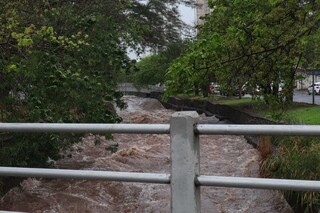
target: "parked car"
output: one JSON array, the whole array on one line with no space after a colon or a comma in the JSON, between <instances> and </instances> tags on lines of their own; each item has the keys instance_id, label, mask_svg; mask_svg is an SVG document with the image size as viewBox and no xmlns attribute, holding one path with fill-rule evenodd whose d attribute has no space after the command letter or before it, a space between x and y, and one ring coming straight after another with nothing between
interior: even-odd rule
<instances>
[{"instance_id":1,"label":"parked car","mask_svg":"<svg viewBox=\"0 0 320 213\"><path fill-rule=\"evenodd\" d=\"M278 92L282 92L282 91L285 86L284 80L283 82L282 80L279 84L278 88Z\"/></svg>"},{"instance_id":2,"label":"parked car","mask_svg":"<svg viewBox=\"0 0 320 213\"><path fill-rule=\"evenodd\" d=\"M219 93L220 89L220 85L216 84L218 83L211 82L209 85L209 93Z\"/></svg>"},{"instance_id":3,"label":"parked car","mask_svg":"<svg viewBox=\"0 0 320 213\"><path fill-rule=\"evenodd\" d=\"M308 93L310 96L313 92L314 89L314 93L317 95L319 95L320 93L320 82L317 82L313 84L308 87Z\"/></svg>"}]
</instances>

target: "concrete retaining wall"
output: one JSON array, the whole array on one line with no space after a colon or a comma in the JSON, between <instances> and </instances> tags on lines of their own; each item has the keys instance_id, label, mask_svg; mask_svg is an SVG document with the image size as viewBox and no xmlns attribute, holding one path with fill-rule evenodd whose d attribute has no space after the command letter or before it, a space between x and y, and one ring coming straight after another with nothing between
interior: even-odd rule
<instances>
[{"instance_id":1,"label":"concrete retaining wall","mask_svg":"<svg viewBox=\"0 0 320 213\"><path fill-rule=\"evenodd\" d=\"M149 97L158 99L162 104L165 108L174 110L179 111L196 111L201 114L204 113L208 116L214 116L221 120L225 120L233 124L277 124L274 122L260 117L256 117L249 114L233 108L227 105L214 104L208 101L202 100L195 100L184 98L170 97L165 103L161 98L163 94L155 92L154 93L150 93ZM259 136L245 136L248 142L256 148L257 148L259 144L260 138Z\"/></svg>"}]
</instances>

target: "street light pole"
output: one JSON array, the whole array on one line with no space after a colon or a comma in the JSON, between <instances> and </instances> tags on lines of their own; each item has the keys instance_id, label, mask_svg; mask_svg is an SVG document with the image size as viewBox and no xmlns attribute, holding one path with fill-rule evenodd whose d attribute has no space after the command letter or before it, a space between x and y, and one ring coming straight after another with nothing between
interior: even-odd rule
<instances>
[{"instance_id":1,"label":"street light pole","mask_svg":"<svg viewBox=\"0 0 320 213\"><path fill-rule=\"evenodd\" d=\"M312 90L313 88L312 93L312 103L314 106L315 102L315 96L314 85L315 87L314 82L315 84L314 79L315 74L313 71L312 76L312 83L313 87Z\"/></svg>"}]
</instances>

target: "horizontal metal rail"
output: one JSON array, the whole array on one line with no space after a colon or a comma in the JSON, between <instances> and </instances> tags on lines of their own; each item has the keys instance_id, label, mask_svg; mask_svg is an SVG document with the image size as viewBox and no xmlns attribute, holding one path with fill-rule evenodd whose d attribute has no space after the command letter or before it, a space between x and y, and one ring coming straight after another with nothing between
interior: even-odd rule
<instances>
[{"instance_id":1,"label":"horizontal metal rail","mask_svg":"<svg viewBox=\"0 0 320 213\"><path fill-rule=\"evenodd\" d=\"M83 132L92 133L133 133L140 134L138 133L145 134L170 134L170 124L93 124L55 123L0 123L0 132L58 132L79 133Z\"/></svg>"},{"instance_id":2,"label":"horizontal metal rail","mask_svg":"<svg viewBox=\"0 0 320 213\"><path fill-rule=\"evenodd\" d=\"M134 182L147 183L166 184L170 184L170 174L147 173L125 172L104 171L88 170L78 170L56 169L19 168L15 167L0 167L0 176L30 177L54 178L69 179L103 180L123 182ZM238 188L274 189L281 190L308 191L320 191L320 182L318 181L301 180L279 179L253 178L249 177L213 176L199 175L195 180L195 184L201 186L231 187Z\"/></svg>"},{"instance_id":3,"label":"horizontal metal rail","mask_svg":"<svg viewBox=\"0 0 320 213\"><path fill-rule=\"evenodd\" d=\"M0 132L67 132L78 133L82 132L99 133L103 133L110 132L108 133L151 134L170 134L170 124L90 124L44 123L0 123ZM197 134L208 135L289 135L300 136L320 136L320 125L241 125L199 124L195 126L195 131Z\"/></svg>"},{"instance_id":4,"label":"horizontal metal rail","mask_svg":"<svg viewBox=\"0 0 320 213\"><path fill-rule=\"evenodd\" d=\"M0 176L28 177L58 178L75 179L100 180L104 180L126 182L132 182L151 183L166 184L170 184L170 175L168 174L146 173L126 172L105 171L87 170L78 170L56 169L46 169L30 168L8 167L0 167Z\"/></svg>"},{"instance_id":5,"label":"horizontal metal rail","mask_svg":"<svg viewBox=\"0 0 320 213\"><path fill-rule=\"evenodd\" d=\"M259 178L241 177L219 176L198 176L196 179L196 184L203 186L229 187L240 188L245 188L268 189L287 190L298 191L320 191L320 181L301 180L281 179Z\"/></svg>"},{"instance_id":6,"label":"horizontal metal rail","mask_svg":"<svg viewBox=\"0 0 320 213\"><path fill-rule=\"evenodd\" d=\"M320 125L259 125L230 125L222 124L224 125L213 124L215 125L198 124L195 128L195 132L199 134L212 135L280 135L303 136L320 136Z\"/></svg>"},{"instance_id":7,"label":"horizontal metal rail","mask_svg":"<svg viewBox=\"0 0 320 213\"><path fill-rule=\"evenodd\" d=\"M22 212L18 211L20 212L16 211L3 211L1 210L0 212L3 213L28 213L26 212Z\"/></svg>"}]
</instances>

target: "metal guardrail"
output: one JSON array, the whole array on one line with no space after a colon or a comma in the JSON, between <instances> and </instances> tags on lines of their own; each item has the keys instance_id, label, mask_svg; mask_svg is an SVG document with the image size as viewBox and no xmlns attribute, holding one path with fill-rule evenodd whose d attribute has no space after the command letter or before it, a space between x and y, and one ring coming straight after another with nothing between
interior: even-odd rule
<instances>
[{"instance_id":1,"label":"metal guardrail","mask_svg":"<svg viewBox=\"0 0 320 213\"><path fill-rule=\"evenodd\" d=\"M171 212L177 213L188 212L200 212L200 186L232 187L241 188L272 189L302 191L320 191L320 181L254 178L245 177L205 176L200 174L199 134L220 135L283 135L320 136L320 125L306 126L308 125L215 125L197 124L199 116L196 112L176 112L171 117L170 124L62 124L28 123L0 123L0 132L71 132L75 133L80 132L101 133L158 134L170 134L171 146L171 174L148 173L119 172L84 170L46 169L28 168L0 167L0 176L38 177L53 178L89 179L115 181L167 184L171 184Z\"/></svg>"}]
</instances>

